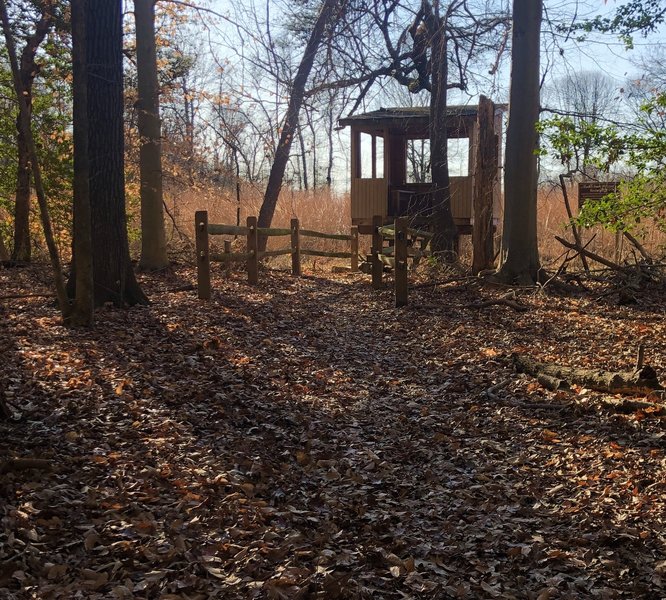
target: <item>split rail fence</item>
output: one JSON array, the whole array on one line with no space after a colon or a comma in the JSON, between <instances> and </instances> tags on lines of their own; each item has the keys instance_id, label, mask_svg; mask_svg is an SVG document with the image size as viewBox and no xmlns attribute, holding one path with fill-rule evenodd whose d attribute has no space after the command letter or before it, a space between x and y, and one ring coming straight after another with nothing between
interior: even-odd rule
<instances>
[{"instance_id":1,"label":"split rail fence","mask_svg":"<svg viewBox=\"0 0 666 600\"><path fill-rule=\"evenodd\" d=\"M301 276L301 256L314 256L350 259L351 271L358 271L359 242L358 227L352 227L350 235L324 233L300 228L299 219L292 219L290 228L258 228L256 216L247 217L246 226L208 223L208 211L196 211L195 218L198 298L209 300L211 295L210 262L220 262L229 265L233 262L245 262L249 284L257 284L259 277L259 262L262 258L291 255L293 276ZM371 264L372 286L375 290L383 288L383 275L385 266L393 267L394 273L395 306L400 307L408 304L408 260L417 261L431 254L427 247L433 236L431 232L410 228L408 218L400 217L391 225L384 225L382 216L374 216L373 221L372 251L369 260ZM325 251L301 247L301 239L306 237L350 242L350 252ZM209 237L217 235L246 236L246 252L232 252L230 239L224 242L224 253L211 253ZM274 237L279 236L290 237L290 248L259 251L259 236Z\"/></svg>"},{"instance_id":2,"label":"split rail fence","mask_svg":"<svg viewBox=\"0 0 666 600\"><path fill-rule=\"evenodd\" d=\"M301 256L313 256L350 259L351 271L358 271L358 227L352 227L350 235L324 233L300 228L299 219L292 219L290 228L261 228L257 226L257 217L251 216L247 217L246 226L242 226L208 223L208 211L196 211L195 218L198 298L208 300L211 296L210 263L215 262L229 263L234 262L245 262L249 284L257 284L259 277L259 262L262 258L291 255L292 275L301 276ZM230 235L247 237L246 252L232 252L230 240L224 242L225 253L211 253L209 236ZM350 243L350 251L346 252L325 251L302 247L301 238L313 238L345 241ZM270 237L290 237L290 247L282 249L259 251L259 241L261 236Z\"/></svg>"},{"instance_id":3,"label":"split rail fence","mask_svg":"<svg viewBox=\"0 0 666 600\"><path fill-rule=\"evenodd\" d=\"M386 265L392 267L394 272L394 281L395 303L396 307L405 306L408 302L408 260L417 261L432 254L427 248L433 236L431 232L410 228L408 217L398 217L392 225L383 226L383 216L373 216L373 232L371 258L372 289L381 289L383 285L383 272ZM385 247L385 241L389 241L389 246Z\"/></svg>"}]
</instances>

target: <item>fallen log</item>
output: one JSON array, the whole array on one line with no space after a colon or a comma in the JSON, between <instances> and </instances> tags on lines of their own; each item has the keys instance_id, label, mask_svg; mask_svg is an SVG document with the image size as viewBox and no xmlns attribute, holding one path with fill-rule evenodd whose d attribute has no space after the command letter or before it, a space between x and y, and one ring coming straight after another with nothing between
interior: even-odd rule
<instances>
[{"instance_id":1,"label":"fallen log","mask_svg":"<svg viewBox=\"0 0 666 600\"><path fill-rule=\"evenodd\" d=\"M523 355L514 355L513 359L515 368L517 372L528 374L538 378L544 376L558 380L563 380L571 384L576 384L593 390L615 394L642 395L665 389L657 380L657 375L652 367L645 365L632 371L622 372L613 372L598 370L567 367L553 363L543 363Z\"/></svg>"},{"instance_id":2,"label":"fallen log","mask_svg":"<svg viewBox=\"0 0 666 600\"><path fill-rule=\"evenodd\" d=\"M556 235L555 239L563 245L568 248L576 251L580 254L585 256L596 262L602 264L610 269L615 271L624 272L624 268L621 266L605 258L598 255L577 244L572 243Z\"/></svg>"},{"instance_id":3,"label":"fallen log","mask_svg":"<svg viewBox=\"0 0 666 600\"><path fill-rule=\"evenodd\" d=\"M569 382L565 379L555 377L542 373L537 376L537 381L545 388L551 391L566 391L570 390L570 386Z\"/></svg>"}]
</instances>

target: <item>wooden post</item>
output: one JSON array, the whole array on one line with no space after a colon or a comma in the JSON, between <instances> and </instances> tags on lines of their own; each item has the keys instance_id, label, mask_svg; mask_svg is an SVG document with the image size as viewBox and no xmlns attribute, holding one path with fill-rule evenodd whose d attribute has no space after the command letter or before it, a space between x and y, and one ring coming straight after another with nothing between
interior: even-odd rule
<instances>
[{"instance_id":1,"label":"wooden post","mask_svg":"<svg viewBox=\"0 0 666 600\"><path fill-rule=\"evenodd\" d=\"M296 218L291 220L291 248L292 252L291 256L292 260L292 276L301 276L301 259L300 236L300 229L299 220Z\"/></svg>"},{"instance_id":2,"label":"wooden post","mask_svg":"<svg viewBox=\"0 0 666 600\"><path fill-rule=\"evenodd\" d=\"M379 255L382 253L383 245L383 237L379 230L383 225L383 217L379 215L374 215L372 222L372 267L372 285L373 289L380 289L382 286L383 264L380 259Z\"/></svg>"},{"instance_id":3,"label":"wooden post","mask_svg":"<svg viewBox=\"0 0 666 600\"><path fill-rule=\"evenodd\" d=\"M247 248L248 256L247 263L248 283L253 284L258 284L258 273L259 253L257 225L257 217L251 216L247 216L247 226L248 230L247 237Z\"/></svg>"},{"instance_id":4,"label":"wooden post","mask_svg":"<svg viewBox=\"0 0 666 600\"><path fill-rule=\"evenodd\" d=\"M352 272L358 272L358 265L359 245L358 228L357 226L352 226L351 231L351 263L350 267Z\"/></svg>"},{"instance_id":5,"label":"wooden post","mask_svg":"<svg viewBox=\"0 0 666 600\"><path fill-rule=\"evenodd\" d=\"M197 281L198 295L199 299L210 300L211 296L210 269L209 243L208 228L208 215L207 211L195 211L195 238L197 261Z\"/></svg>"},{"instance_id":6,"label":"wooden post","mask_svg":"<svg viewBox=\"0 0 666 600\"><path fill-rule=\"evenodd\" d=\"M394 278L395 284L395 303L396 307L406 306L408 303L408 246L407 242L408 238L408 219L404 217L398 217L395 222L394 254L395 262Z\"/></svg>"},{"instance_id":7,"label":"wooden post","mask_svg":"<svg viewBox=\"0 0 666 600\"><path fill-rule=\"evenodd\" d=\"M232 244L231 240L224 240L224 254L227 255L231 254L232 250ZM226 262L225 269L227 278L231 277L232 265L232 261L228 259L224 262Z\"/></svg>"}]
</instances>

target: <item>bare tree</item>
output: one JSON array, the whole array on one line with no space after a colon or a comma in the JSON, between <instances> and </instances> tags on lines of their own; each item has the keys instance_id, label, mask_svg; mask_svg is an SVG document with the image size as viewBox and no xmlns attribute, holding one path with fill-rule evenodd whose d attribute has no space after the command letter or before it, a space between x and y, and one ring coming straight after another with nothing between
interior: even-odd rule
<instances>
[{"instance_id":1,"label":"bare tree","mask_svg":"<svg viewBox=\"0 0 666 600\"><path fill-rule=\"evenodd\" d=\"M92 232L91 220L88 143L89 134L87 96L86 30L85 24L86 2L92 0L71 0L72 51L73 67L73 121L74 155L73 210L74 215L73 252L72 262L75 266L75 296L68 322L75 326L89 326L93 324L94 310L94 286Z\"/></svg>"},{"instance_id":2,"label":"bare tree","mask_svg":"<svg viewBox=\"0 0 666 600\"><path fill-rule=\"evenodd\" d=\"M286 166L289 160L291 145L298 126L299 115L305 92L305 88L317 52L327 27L340 7L339 0L324 0L304 51L303 56L292 85L288 108L281 129L280 136L258 219L258 227L269 227L272 220L279 195ZM260 247L264 249L267 241L263 237Z\"/></svg>"},{"instance_id":3,"label":"bare tree","mask_svg":"<svg viewBox=\"0 0 666 600\"><path fill-rule=\"evenodd\" d=\"M89 180L91 202L95 305L101 305L108 301L118 306L148 303L136 280L130 259L126 223L124 173L123 73L122 22L122 4L120 0L108 0L104 2L89 0L85 6L87 84ZM73 286L76 276L74 272L69 284Z\"/></svg>"},{"instance_id":4,"label":"bare tree","mask_svg":"<svg viewBox=\"0 0 666 600\"><path fill-rule=\"evenodd\" d=\"M141 256L139 264L140 268L150 270L162 269L168 265L168 261L163 208L161 151L161 127L159 111L159 92L155 30L155 0L135 0L137 79L138 97L137 101L138 119L138 128L140 139L140 158L141 230Z\"/></svg>"},{"instance_id":5,"label":"bare tree","mask_svg":"<svg viewBox=\"0 0 666 600\"><path fill-rule=\"evenodd\" d=\"M18 117L17 122L17 149L18 159L15 204L14 243L12 254L12 260L23 262L29 262L31 257L30 226L29 221L30 217L31 176L30 151ZM26 38L25 44L18 58L19 74L28 113L27 117L30 121L32 114L32 90L35 79L40 70L37 51L52 28L56 17L55 11L57 3L34 3L34 7L37 11L37 17L32 31Z\"/></svg>"},{"instance_id":6,"label":"bare tree","mask_svg":"<svg viewBox=\"0 0 666 600\"><path fill-rule=\"evenodd\" d=\"M578 73L571 73L554 81L545 94L548 99L548 105L542 109L546 112L550 110L558 114L570 117L576 125L583 123L596 124L602 121L610 120L612 116L617 115L619 106L619 91L612 78L600 71L585 71ZM569 171L581 171L587 173L591 167L590 160L593 142L593 138L589 137L578 146L580 151L579 155L572 158L568 166Z\"/></svg>"},{"instance_id":7,"label":"bare tree","mask_svg":"<svg viewBox=\"0 0 666 600\"><path fill-rule=\"evenodd\" d=\"M540 269L537 242L537 166L536 151L538 144L537 124L540 110L540 31L543 7L542 0L513 0L512 63L509 110L505 162L505 205L503 239L504 249L504 259L497 276L503 281L525 285L532 285L538 280Z\"/></svg>"}]
</instances>

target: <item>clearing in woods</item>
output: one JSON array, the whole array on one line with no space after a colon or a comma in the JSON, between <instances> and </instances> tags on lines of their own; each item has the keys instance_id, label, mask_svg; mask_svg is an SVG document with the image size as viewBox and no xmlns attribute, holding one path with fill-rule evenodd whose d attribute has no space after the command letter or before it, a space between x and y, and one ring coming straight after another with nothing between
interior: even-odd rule
<instances>
[{"instance_id":1,"label":"clearing in woods","mask_svg":"<svg viewBox=\"0 0 666 600\"><path fill-rule=\"evenodd\" d=\"M412 292L409 308L394 309L390 290L374 292L364 275L295 279L275 272L250 288L239 274L225 281L215 269L213 301L199 302L194 291L177 291L195 278L193 272L182 269L168 280L142 276L153 305L146 308L100 310L94 331L70 331L60 326L50 298L5 299L0 306L1 391L22 419L0 421L0 458L33 457L51 459L51 471L9 469L1 478L0 598L160 598L164 600L218 598L660 598L666 596L666 500L664 420L648 410L621 414L601 406L603 394L576 389L571 393L545 391L534 379L512 372L511 353L522 352L544 361L617 370L632 368L638 343L646 344L646 359L662 376L666 368L666 325L663 297L644 295L634 307L618 307L611 296L599 300L532 294L519 299L530 310L520 313L505 305L471 306L501 293L452 284ZM33 292L40 287L35 270L0 271L4 294Z\"/></svg>"}]
</instances>

